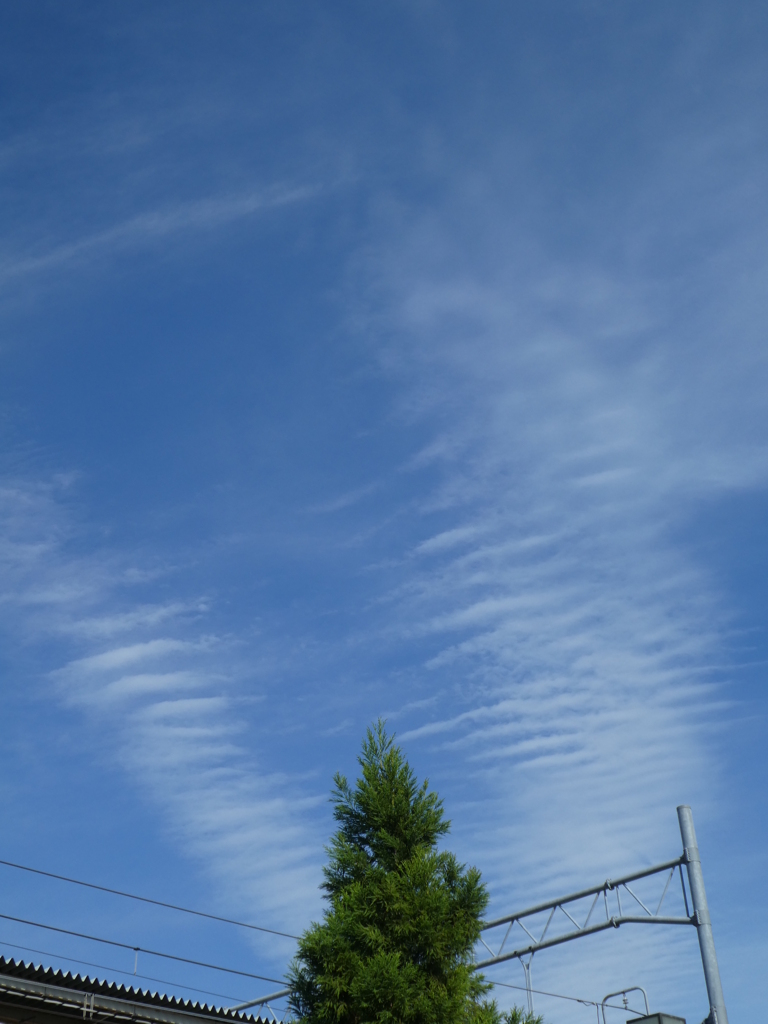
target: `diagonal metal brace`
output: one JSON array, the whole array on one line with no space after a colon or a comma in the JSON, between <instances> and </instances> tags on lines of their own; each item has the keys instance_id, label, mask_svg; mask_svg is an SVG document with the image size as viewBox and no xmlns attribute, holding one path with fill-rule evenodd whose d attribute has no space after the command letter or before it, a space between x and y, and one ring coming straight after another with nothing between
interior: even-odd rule
<instances>
[{"instance_id":1,"label":"diagonal metal brace","mask_svg":"<svg viewBox=\"0 0 768 1024\"><path fill-rule=\"evenodd\" d=\"M611 928L619 928L622 924L633 923L675 925L696 925L696 917L669 917L624 915L612 917L605 921L514 950L510 952L473 964L473 970L479 970L509 960L518 958L545 948L551 947L568 941Z\"/></svg>"}]
</instances>

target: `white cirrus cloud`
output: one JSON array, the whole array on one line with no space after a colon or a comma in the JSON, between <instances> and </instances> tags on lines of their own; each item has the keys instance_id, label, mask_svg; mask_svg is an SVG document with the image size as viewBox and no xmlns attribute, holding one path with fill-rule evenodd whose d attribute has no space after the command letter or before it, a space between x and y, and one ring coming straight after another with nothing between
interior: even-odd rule
<instances>
[{"instance_id":1,"label":"white cirrus cloud","mask_svg":"<svg viewBox=\"0 0 768 1024\"><path fill-rule=\"evenodd\" d=\"M38 685L66 706L77 708L109 749L110 758L123 766L161 812L167 831L216 884L223 904L269 927L294 934L307 924L308 908L318 909L319 853L323 842L310 811L318 804L292 772L279 773L252 749L247 710L261 699L251 673L245 686L242 668L228 643L205 631L207 604L197 598L150 604L133 598L133 587L144 583L146 574L129 572L133 562L118 553L93 551L86 557L75 555L69 542L81 533L74 515L66 510L60 487L16 480L1 490L3 584L0 598L4 611L0 626L17 643L47 651L48 672L39 664ZM273 970L282 970L293 948L292 941L272 938L258 947Z\"/></svg>"},{"instance_id":2,"label":"white cirrus cloud","mask_svg":"<svg viewBox=\"0 0 768 1024\"><path fill-rule=\"evenodd\" d=\"M420 501L424 532L391 595L391 616L404 643L420 643L422 674L415 691L440 695L421 715L410 715L401 739L427 747L445 783L464 793L459 841L465 854L476 861L480 835L483 863L499 911L677 854L675 804L690 801L702 815L716 815L725 785L716 734L728 729L729 697L711 666L723 666L730 614L708 570L679 540L689 519L710 500L765 487L768 480L767 358L759 345L765 302L758 290L746 294L751 316L730 302L735 280L712 280L712 267L700 253L689 254L684 287L659 281L648 266L601 267L580 252L559 267L515 227L508 200L495 194L486 206L453 193L451 209L402 217L376 251L369 247L356 288L369 288L370 317L355 324L371 338L384 368L401 385L400 420L428 428L433 437L406 469L437 481ZM676 971L686 970L669 935L658 939L660 984L671 993ZM731 269L748 274L749 241L737 233L729 240ZM511 241L499 241L498 224L507 214ZM627 967L627 950L603 963ZM664 223L653 227L664 245ZM639 937L633 949L653 947Z\"/></svg>"}]
</instances>

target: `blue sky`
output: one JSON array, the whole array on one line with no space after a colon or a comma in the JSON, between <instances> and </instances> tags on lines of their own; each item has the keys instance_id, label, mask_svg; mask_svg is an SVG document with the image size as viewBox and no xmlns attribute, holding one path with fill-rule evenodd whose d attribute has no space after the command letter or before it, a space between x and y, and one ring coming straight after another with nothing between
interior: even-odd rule
<instances>
[{"instance_id":1,"label":"blue sky","mask_svg":"<svg viewBox=\"0 0 768 1024\"><path fill-rule=\"evenodd\" d=\"M768 14L759 3L327 3L27 3L1 11L3 237L0 250L0 616L4 722L0 780L5 858L297 933L322 910L317 885L332 822L327 797L333 771L352 773L365 725L384 714L420 775L428 775L447 804L453 849L484 872L497 913L677 855L676 803L693 805L731 1019L757 1017L766 947L765 711L768 428L766 133ZM0 868L4 912L281 978L293 944L138 907ZM700 1021L707 1007L694 934L623 930L539 955L533 967L537 986L596 1000L624 983L645 985L656 1008ZM133 956L5 922L0 940L133 971ZM149 974L245 999L263 984L151 963ZM542 998L536 1005L556 1024L593 1020L594 1009ZM492 977L521 985L521 968L507 965Z\"/></svg>"}]
</instances>

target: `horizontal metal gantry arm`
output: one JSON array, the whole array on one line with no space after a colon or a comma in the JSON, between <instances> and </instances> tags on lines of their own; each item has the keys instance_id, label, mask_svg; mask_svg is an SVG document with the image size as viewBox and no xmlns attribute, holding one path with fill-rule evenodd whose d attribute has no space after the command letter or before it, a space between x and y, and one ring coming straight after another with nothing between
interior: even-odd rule
<instances>
[{"instance_id":1,"label":"horizontal metal gantry arm","mask_svg":"<svg viewBox=\"0 0 768 1024\"><path fill-rule=\"evenodd\" d=\"M225 1013L236 1013L248 1008L261 1006L267 1003L292 994L292 988L284 988L260 998L247 1001L225 1009Z\"/></svg>"},{"instance_id":2,"label":"horizontal metal gantry arm","mask_svg":"<svg viewBox=\"0 0 768 1024\"><path fill-rule=\"evenodd\" d=\"M617 928L624 923L642 923L676 925L691 925L697 923L693 917L630 916L625 915L620 917L615 916L594 925L586 926L553 938L533 942L527 946L476 963L473 968L477 970L512 959L518 958L545 948L551 947L583 936L596 933L612 927Z\"/></svg>"},{"instance_id":3,"label":"horizontal metal gantry arm","mask_svg":"<svg viewBox=\"0 0 768 1024\"><path fill-rule=\"evenodd\" d=\"M475 964L474 969L478 970L495 964L533 954L538 950L558 945L571 940L629 923L677 925L697 925L696 915L680 917L660 915L660 910L675 870L680 869L682 885L682 864L686 863L686 854L682 856L647 869L631 873L616 879L609 879L598 885L572 893L561 898L540 903L517 912L483 923L481 931L485 932L503 925L509 925L497 953L481 938L491 957ZM655 912L650 910L630 888L628 883L666 871L670 873ZM531 941L509 952L503 952L511 928L517 922ZM573 925L575 929L547 938L547 932L557 909L561 911ZM590 897L594 897L584 924L580 925L567 909L567 905ZM538 938L523 924L524 919L547 911L551 911L542 932ZM622 911L620 891L622 887L643 910L644 914L627 914ZM605 910L605 918L590 925L590 919L602 894ZM608 905L608 892L616 893L618 914L611 914ZM683 894L687 912L688 904L684 883Z\"/></svg>"},{"instance_id":4,"label":"horizontal metal gantry arm","mask_svg":"<svg viewBox=\"0 0 768 1024\"><path fill-rule=\"evenodd\" d=\"M473 970L479 970L499 963L532 955L537 951L625 924L693 925L699 924L697 914L689 911L688 899L682 873L682 865L688 863L687 851L681 856L652 867L621 876L553 900L546 901L482 924L481 933L507 924L505 935L496 953L481 939L491 956L473 965ZM665 872L670 872L655 910L649 909L630 887L629 883ZM660 912L675 870L679 870L687 916L662 916ZM517 923L530 939L523 945L506 952L504 947L512 927ZM553 917L559 909L574 927L570 930L560 934L547 936ZM593 896L584 924L580 925L566 906ZM525 926L524 919L550 911L541 934L537 937ZM285 989L231 1008L227 1012L234 1012L290 994L291 989ZM644 913L627 913L622 910L620 890L624 890ZM602 894L606 917L589 923ZM607 893L615 893L618 913L610 913Z\"/></svg>"}]
</instances>

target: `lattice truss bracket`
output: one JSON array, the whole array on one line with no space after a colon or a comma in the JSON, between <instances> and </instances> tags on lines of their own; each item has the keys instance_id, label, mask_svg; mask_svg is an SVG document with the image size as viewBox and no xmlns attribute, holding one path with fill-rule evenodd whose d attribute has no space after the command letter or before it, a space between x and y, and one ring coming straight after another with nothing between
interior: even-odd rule
<instances>
[{"instance_id":1,"label":"lattice truss bracket","mask_svg":"<svg viewBox=\"0 0 768 1024\"><path fill-rule=\"evenodd\" d=\"M601 884L551 901L545 902L483 924L480 942L490 954L488 958L475 963L476 971L507 960L521 959L540 950L628 923L676 925L699 925L697 913L691 912L682 867L688 860L685 852L681 857ZM666 880L660 897L653 910L633 890L629 884L647 877L665 874ZM675 873L679 874L686 916L664 916L661 912ZM517 940L516 926L526 934L522 944L504 951L513 929ZM484 937L505 927L500 943L495 950ZM531 930L534 926L533 918L542 915L549 911L539 937ZM583 924L576 917L591 897ZM571 906L582 902L582 907Z\"/></svg>"}]
</instances>

